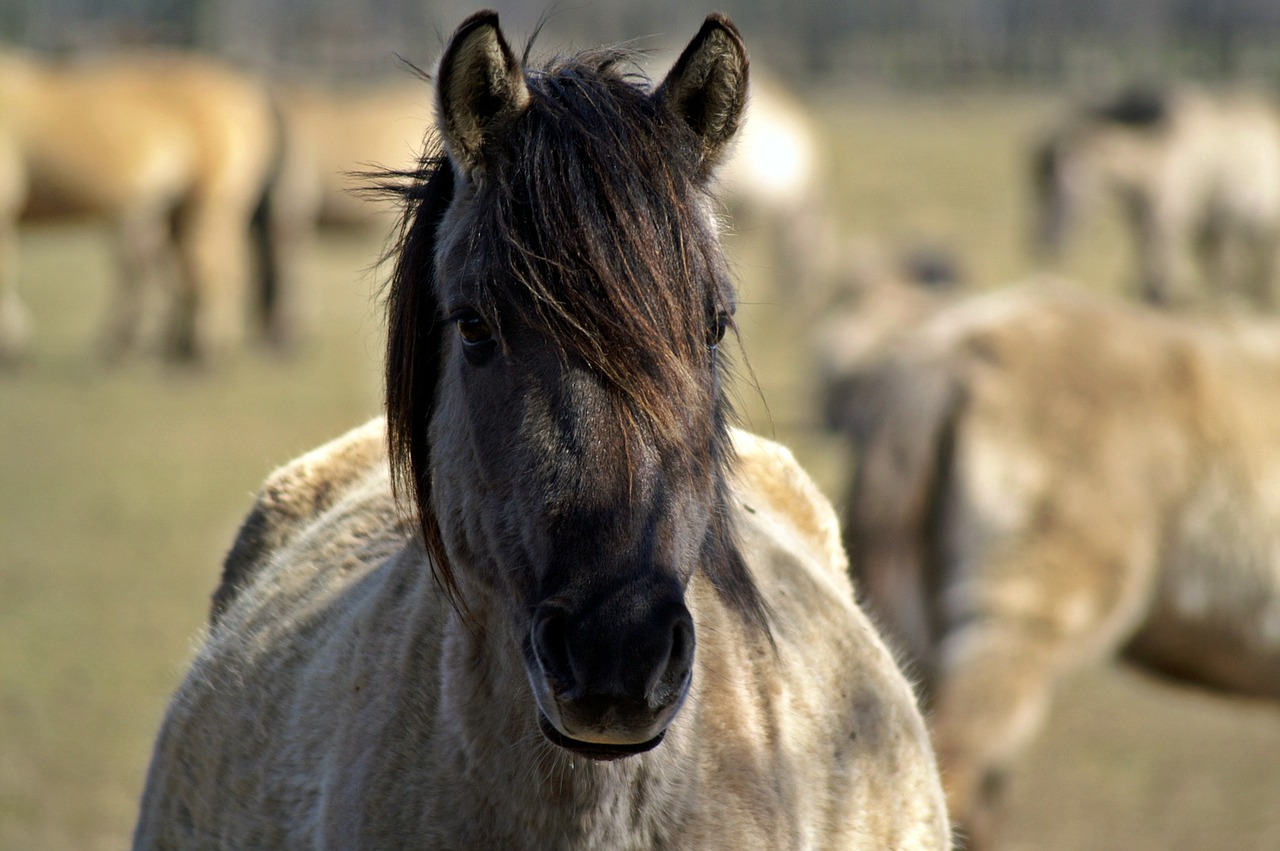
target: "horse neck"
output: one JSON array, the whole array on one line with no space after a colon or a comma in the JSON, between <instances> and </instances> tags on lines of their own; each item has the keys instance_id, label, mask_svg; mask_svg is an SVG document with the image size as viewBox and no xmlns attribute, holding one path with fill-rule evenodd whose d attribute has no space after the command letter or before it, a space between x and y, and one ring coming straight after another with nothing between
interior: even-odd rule
<instances>
[{"instance_id":1,"label":"horse neck","mask_svg":"<svg viewBox=\"0 0 1280 851\"><path fill-rule=\"evenodd\" d=\"M498 834L512 837L563 836L565 847L663 847L663 837L681 823L681 813L693 807L698 773L685 730L694 706L685 707L685 718L676 720L663 743L647 754L610 762L591 761L548 743L538 727L535 705L519 653L520 642L502 626L506 619L485 617L485 606L474 606L475 624L468 624L454 613L448 618L442 645L440 713L456 756L476 783L463 791L463 806L474 806L491 821L496 813L511 823L494 827Z\"/></svg>"}]
</instances>

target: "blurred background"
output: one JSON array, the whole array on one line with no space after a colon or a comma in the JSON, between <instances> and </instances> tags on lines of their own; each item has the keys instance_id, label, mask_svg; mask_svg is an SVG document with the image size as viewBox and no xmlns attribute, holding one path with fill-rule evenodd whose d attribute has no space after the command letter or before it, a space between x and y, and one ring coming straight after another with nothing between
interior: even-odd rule
<instances>
[{"instance_id":1,"label":"blurred background","mask_svg":"<svg viewBox=\"0 0 1280 851\"><path fill-rule=\"evenodd\" d=\"M114 249L102 222L90 218L22 222L9 263L32 322L31 345L19 363L0 369L0 849L114 849L127 845L154 732L205 620L223 556L262 479L275 466L381 412L381 302L390 220L318 230L295 277L304 318L287 353L254 342L202 368L138 354L107 366L92 345L113 291ZM751 52L762 103L749 126L795 158L800 201L752 189L750 174L726 175L726 204L734 223L725 240L744 292L740 323L746 368L736 394L745 424L790 444L834 502L842 500L854 460L843 439L822 430L809 345L833 281L847 274L900 274L904 257L934 257L966 291L982 291L1021 279L1043 267L1029 247L1032 147L1045 128L1073 104L1136 81L1244 85L1280 99L1280 2L1270 0L793 0L787 4L728 0L714 5L739 24ZM1074 675L1064 686L1026 763L1010 782L1008 847L1029 849L1280 849L1280 718L1277 708L1178 688L1109 664ZM272 87L286 83L346 88L413 80L404 62L430 70L447 34L476 6L443 0L0 0L0 46L65 59L162 44L214 55ZM709 11L682 0L564 2L554 5L491 2L517 45L543 23L534 54L623 41L654 53L647 62L658 77ZM1106 208L1083 227L1053 267L1085 288L1127 296L1133 294L1133 255L1119 210ZM794 242L768 211L801 221L814 243ZM396 164L372 152L347 167ZM765 85L779 117L763 108ZM431 103L425 82L417 105Z\"/></svg>"},{"instance_id":2,"label":"blurred background","mask_svg":"<svg viewBox=\"0 0 1280 851\"><path fill-rule=\"evenodd\" d=\"M1280 6L1272 0L1135 0L1123 4L1096 0L867 0L856 2L801 0L787 4L730 0L717 6L752 36L752 54L799 81L922 86L985 83L1075 84L1113 75L1149 74L1231 78L1243 75L1274 79L1280 67L1274 44L1280 31ZM262 70L303 69L329 75L385 73L386 57L393 52L429 63L443 35L477 6L456 0L428 3L406 0L8 0L0 10L0 34L9 42L60 51L157 41L209 50ZM636 40L645 46L681 35L699 22L708 10L675 0L637 4L621 0L550 4L492 2L514 36L546 17L547 45L611 43Z\"/></svg>"}]
</instances>

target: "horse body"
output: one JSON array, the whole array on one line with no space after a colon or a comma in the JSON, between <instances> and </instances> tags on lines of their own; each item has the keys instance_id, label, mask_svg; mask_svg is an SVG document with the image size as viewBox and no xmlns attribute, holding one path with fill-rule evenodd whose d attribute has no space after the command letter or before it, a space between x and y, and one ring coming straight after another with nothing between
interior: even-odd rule
<instances>
[{"instance_id":1,"label":"horse body","mask_svg":"<svg viewBox=\"0 0 1280 851\"><path fill-rule=\"evenodd\" d=\"M436 76L436 114L445 155L427 161L413 188L388 303L387 423L375 422L284 468L269 479L227 560L207 640L173 702L157 743L135 838L137 847L205 846L674 848L945 847L949 837L936 766L911 689L852 598L832 511L783 449L729 428L720 343L732 321L733 293L709 211L708 184L736 130L746 101L746 50L729 22L712 15L656 90L619 71L619 53L590 53L526 72L488 12L465 21L448 45ZM412 513L399 509L394 493L413 497Z\"/></svg>"},{"instance_id":2,"label":"horse body","mask_svg":"<svg viewBox=\"0 0 1280 851\"><path fill-rule=\"evenodd\" d=\"M718 177L719 193L731 217L733 232L745 239L765 239L770 257L776 267L773 278L781 284L788 298L798 293L811 298L832 260L834 236L826 184L831 170L818 127L805 104L778 81L755 74L752 84L752 111L742 129L733 154Z\"/></svg>"},{"instance_id":3,"label":"horse body","mask_svg":"<svg viewBox=\"0 0 1280 851\"><path fill-rule=\"evenodd\" d=\"M1000 779L1040 725L1053 686L1066 672L1115 653L1185 681L1243 695L1280 698L1280 549L1280 404L1274 392L1280 369L1276 330L1176 320L1055 286L1028 286L972 299L941 310L904 336L893 353L858 376L857 393L843 393L838 418L852 430L861 453L849 501L846 530L855 581L866 603L922 672L952 816L970 836L970 848L990 847Z\"/></svg>"},{"instance_id":4,"label":"horse body","mask_svg":"<svg viewBox=\"0 0 1280 851\"><path fill-rule=\"evenodd\" d=\"M310 201L312 221L338 225L364 225L378 218L378 214L392 212L390 205L380 204L358 191L365 187L358 173L378 168L409 172L416 168L424 140L424 130L432 120L430 90L417 79L355 89L325 89L315 86L291 85L278 87L277 96L291 145L281 180L287 183L298 181L283 190L286 194L296 193Z\"/></svg>"},{"instance_id":5,"label":"horse body","mask_svg":"<svg viewBox=\"0 0 1280 851\"><path fill-rule=\"evenodd\" d=\"M944 843L929 774L899 758L925 735L908 689L870 625L852 603L834 513L784 448L740 432L733 435L740 460L734 502L744 550L774 615L776 650L727 609L705 580L695 576L687 597L699 634L693 694L660 748L622 761L599 762L556 751L539 732L523 667L509 648L520 639L495 625L482 633L464 624L434 583L424 556L390 495L383 423L380 419L283 468L269 479L228 567L255 576L224 608L172 706L158 747L137 843L142 847L182 846L703 848L934 847Z\"/></svg>"},{"instance_id":6,"label":"horse body","mask_svg":"<svg viewBox=\"0 0 1280 851\"><path fill-rule=\"evenodd\" d=\"M1190 298L1197 259L1209 286L1269 307L1273 302L1275 254L1280 233L1280 112L1268 99L1243 92L1214 95L1187 89L1168 93L1125 93L1114 101L1077 112L1052 134L1036 154L1036 174L1039 208L1038 239L1042 248L1057 250L1068 216L1092 197L1110 193L1124 202L1133 229L1143 297L1156 303Z\"/></svg>"},{"instance_id":7,"label":"horse body","mask_svg":"<svg viewBox=\"0 0 1280 851\"><path fill-rule=\"evenodd\" d=\"M269 338L285 344L299 337L306 323L310 256L319 225L353 228L391 227L398 208L383 198L371 197L367 186L370 172L378 168L411 174L416 169L432 113L429 88L415 78L409 82L386 83L372 87L332 89L294 83L277 85L274 93L285 135L282 161L268 188L268 222L272 233L271 250L275 252L268 292L264 293L264 320Z\"/></svg>"},{"instance_id":8,"label":"horse body","mask_svg":"<svg viewBox=\"0 0 1280 851\"><path fill-rule=\"evenodd\" d=\"M208 354L232 344L241 330L249 228L275 150L275 126L266 92L256 83L210 60L176 54L155 53L113 57L57 66L11 54L0 60L0 110L5 116L1 129L20 166L23 201L0 226L9 233L21 219L84 217L107 220L112 230L120 262L118 289L104 341L111 352L127 348L136 336L143 291L163 277L168 245L176 247L182 272L176 293L171 343L182 354ZM0 285L16 300L15 283L8 277Z\"/></svg>"}]
</instances>

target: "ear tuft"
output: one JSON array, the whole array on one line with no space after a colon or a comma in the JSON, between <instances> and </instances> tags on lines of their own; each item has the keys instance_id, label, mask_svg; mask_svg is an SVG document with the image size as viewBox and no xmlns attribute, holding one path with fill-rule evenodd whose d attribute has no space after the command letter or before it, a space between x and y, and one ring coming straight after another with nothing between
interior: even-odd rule
<instances>
[{"instance_id":1,"label":"ear tuft","mask_svg":"<svg viewBox=\"0 0 1280 851\"><path fill-rule=\"evenodd\" d=\"M718 13L707 17L699 31L682 53L655 95L692 129L702 142L703 173L706 177L725 158L744 115L747 97L749 59L739 32L730 20Z\"/></svg>"},{"instance_id":2,"label":"ear tuft","mask_svg":"<svg viewBox=\"0 0 1280 851\"><path fill-rule=\"evenodd\" d=\"M518 115L529 102L529 94L521 65L500 30L496 11L483 11L475 14L462 23L451 38L445 50L436 76L438 127L447 152L463 175L473 176L483 172L489 140L495 128Z\"/></svg>"}]
</instances>

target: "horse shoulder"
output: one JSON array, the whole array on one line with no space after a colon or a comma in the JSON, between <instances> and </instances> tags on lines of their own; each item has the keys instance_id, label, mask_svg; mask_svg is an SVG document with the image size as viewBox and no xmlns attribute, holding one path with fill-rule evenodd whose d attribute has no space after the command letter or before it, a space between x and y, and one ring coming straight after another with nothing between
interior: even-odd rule
<instances>
[{"instance_id":1,"label":"horse shoulder","mask_svg":"<svg viewBox=\"0 0 1280 851\"><path fill-rule=\"evenodd\" d=\"M846 577L847 561L840 539L838 520L830 503L787 448L777 443L737 429L734 433L734 445L738 458L736 476L747 511L753 513L764 512L781 520L780 529L787 529L792 541L803 548L833 577Z\"/></svg>"},{"instance_id":2,"label":"horse shoulder","mask_svg":"<svg viewBox=\"0 0 1280 851\"><path fill-rule=\"evenodd\" d=\"M373 469L386 466L385 421L377 418L279 468L267 478L240 529L225 560L220 584L213 596L211 622L216 623L240 592L252 582L265 563L309 524L332 507L343 494Z\"/></svg>"},{"instance_id":3,"label":"horse shoulder","mask_svg":"<svg viewBox=\"0 0 1280 851\"><path fill-rule=\"evenodd\" d=\"M763 695L710 714L727 717L736 730L723 736L741 750L773 748L755 762L766 763L784 753L804 762L771 772L759 795L781 794L785 818L793 819L792 846L942 848L949 845L947 820L933 752L913 690L868 618L855 604L835 510L785 447L739 431L736 435L740 535L744 554L771 612L775 653L753 653L737 661ZM718 645L705 655L723 665L733 651ZM805 778L801 789L778 780L790 776ZM701 699L710 706L721 697L707 693ZM717 629L709 631L717 638L729 632Z\"/></svg>"}]
</instances>

